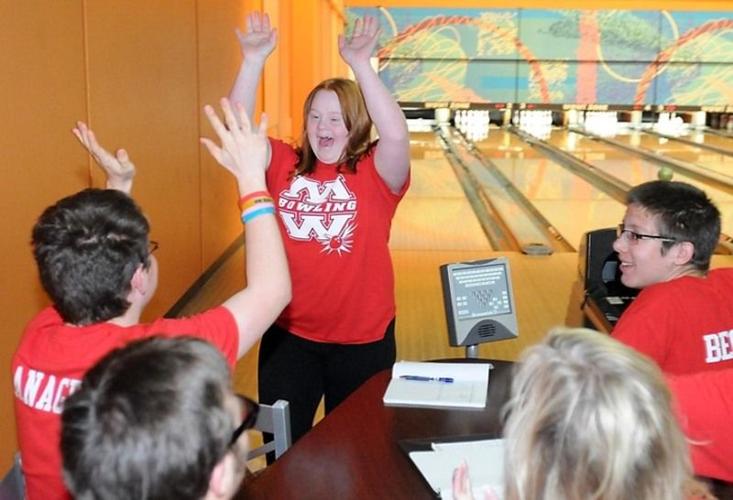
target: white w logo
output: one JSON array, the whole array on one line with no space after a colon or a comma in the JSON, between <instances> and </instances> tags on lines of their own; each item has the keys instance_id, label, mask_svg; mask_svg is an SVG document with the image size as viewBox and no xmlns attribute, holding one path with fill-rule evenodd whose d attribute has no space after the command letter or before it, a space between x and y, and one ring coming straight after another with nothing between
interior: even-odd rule
<instances>
[{"instance_id":1,"label":"white w logo","mask_svg":"<svg viewBox=\"0 0 733 500\"><path fill-rule=\"evenodd\" d=\"M302 222L299 226L296 221L296 214L281 211L280 214L288 233L292 238L300 240L307 240L313 238L320 240L325 240L338 235L342 232L348 221L354 217L354 214L328 215L301 215ZM327 227L325 223L327 217L331 219L331 224Z\"/></svg>"},{"instance_id":2,"label":"white w logo","mask_svg":"<svg viewBox=\"0 0 733 500\"><path fill-rule=\"evenodd\" d=\"M294 180L288 189L280 193L278 201L279 214L290 238L302 241L314 240L319 242L327 253L336 252L340 255L344 252L350 252L355 228L353 221L356 215L357 204L355 195L349 191L343 176L340 175L334 180L321 183L305 177L299 177Z\"/></svg>"},{"instance_id":3,"label":"white w logo","mask_svg":"<svg viewBox=\"0 0 733 500\"><path fill-rule=\"evenodd\" d=\"M281 197L292 199L300 199L303 193L305 193L305 201L312 203L319 203L329 200L349 200L354 199L354 195L349 191L345 184L343 176L339 175L335 180L322 183L302 176L297 177L290 186L288 190L281 192Z\"/></svg>"}]
</instances>

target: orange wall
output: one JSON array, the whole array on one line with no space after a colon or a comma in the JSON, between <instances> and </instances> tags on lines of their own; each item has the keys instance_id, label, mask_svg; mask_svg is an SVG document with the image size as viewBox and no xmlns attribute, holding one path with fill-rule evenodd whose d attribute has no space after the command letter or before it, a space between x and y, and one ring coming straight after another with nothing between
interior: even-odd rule
<instances>
[{"instance_id":1,"label":"orange wall","mask_svg":"<svg viewBox=\"0 0 733 500\"><path fill-rule=\"evenodd\" d=\"M236 208L236 190L230 176L212 164L198 144L198 136L212 133L204 122L200 106L227 94L241 58L233 29L242 22L244 12L261 3L226 0L208 1L202 0L171 0L118 2L113 0L67 0L63 2L0 0L0 138L3 180L1 184L3 284L0 290L0 313L5 321L0 346L0 472L8 467L16 446L9 362L25 324L47 301L39 286L28 243L31 226L44 207L58 199L88 186L102 186L102 178L69 131L77 119L89 121L107 148L127 147L138 168L134 194L152 223L152 238L160 241L161 285L145 316L149 318L164 313L241 231Z\"/></svg>"},{"instance_id":2,"label":"orange wall","mask_svg":"<svg viewBox=\"0 0 733 500\"><path fill-rule=\"evenodd\" d=\"M0 313L3 319L3 332L0 338L0 472L9 466L12 451L15 447L15 428L13 416L10 359L25 323L46 301L40 289L28 244L31 226L44 207L52 201L89 185L90 180L86 157L69 131L74 121L86 116L86 94L82 8L80 2L18 2L3 0L0 4L0 133L1 166L0 199L2 242L2 285L0 289Z\"/></svg>"},{"instance_id":3,"label":"orange wall","mask_svg":"<svg viewBox=\"0 0 733 500\"><path fill-rule=\"evenodd\" d=\"M48 302L40 288L28 243L31 226L44 207L62 197L89 186L102 187L103 179L69 131L77 119L89 121L103 145L111 149L125 147L138 167L134 195L151 221L151 237L160 242L160 287L144 318L162 315L241 232L236 206L236 187L229 174L219 167L198 144L200 135L213 136L201 108L228 94L242 57L234 32L235 27L243 28L245 13L258 8L271 13L279 32L279 44L266 67L257 107L268 111L271 135L288 139L299 136L303 98L318 80L346 73L337 55L336 36L342 25L341 0L129 0L67 0L63 2L0 0L0 141L2 182L0 187L3 281L0 291L0 313L5 321L0 344L0 474L9 466L16 447L10 360L26 322Z\"/></svg>"}]
</instances>

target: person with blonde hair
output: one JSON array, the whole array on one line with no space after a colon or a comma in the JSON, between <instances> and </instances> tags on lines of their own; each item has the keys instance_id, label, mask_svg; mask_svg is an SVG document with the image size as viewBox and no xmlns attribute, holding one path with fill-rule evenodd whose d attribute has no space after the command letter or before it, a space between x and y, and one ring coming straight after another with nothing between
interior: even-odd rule
<instances>
[{"instance_id":1,"label":"person with blonde hair","mask_svg":"<svg viewBox=\"0 0 733 500\"><path fill-rule=\"evenodd\" d=\"M541 343L526 349L512 381L511 398L504 410L507 416L504 429L505 445L505 500L565 499L570 500L683 499L689 494L686 490L691 474L686 441L674 417L670 393L658 367L644 356L607 336L586 329L553 329ZM471 498L467 469L463 464L454 472L454 496L459 499Z\"/></svg>"},{"instance_id":2,"label":"person with blonde hair","mask_svg":"<svg viewBox=\"0 0 733 500\"><path fill-rule=\"evenodd\" d=\"M329 78L312 88L303 106L303 126L298 147L270 138L266 183L274 199L293 282L293 300L263 337L259 353L259 399L268 405L281 398L290 401L293 442L310 430L322 396L327 414L372 375L393 365L396 356L394 278L388 243L392 218L409 185L409 136L404 114L369 62L378 41L379 29L375 17L357 18L349 34L338 38L340 56L352 70L356 80ZM246 30L238 34L244 58L230 97L253 111L257 87L268 56L275 49L277 34L266 14L255 12L248 15ZM371 140L372 123L380 138Z\"/></svg>"}]
</instances>

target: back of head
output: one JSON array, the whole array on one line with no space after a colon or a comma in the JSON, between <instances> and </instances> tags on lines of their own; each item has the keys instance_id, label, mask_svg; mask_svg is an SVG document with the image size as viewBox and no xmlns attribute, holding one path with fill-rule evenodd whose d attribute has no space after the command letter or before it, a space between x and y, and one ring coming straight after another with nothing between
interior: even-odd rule
<instances>
[{"instance_id":1,"label":"back of head","mask_svg":"<svg viewBox=\"0 0 733 500\"><path fill-rule=\"evenodd\" d=\"M341 160L346 164L348 170L354 172L359 159L368 149L370 142L370 137L372 122L367 110L362 93L357 83L352 80L341 78L332 78L323 81L311 90L304 103L303 116L303 126L300 155L301 159L296 170L297 175L311 172L315 166L316 158L308 140L307 131L308 116L313 101L317 93L322 90L334 92L339 100L345 127L349 132L349 138Z\"/></svg>"},{"instance_id":2,"label":"back of head","mask_svg":"<svg viewBox=\"0 0 733 500\"><path fill-rule=\"evenodd\" d=\"M66 484L77 499L197 499L205 496L212 470L226 453L233 426L231 414L224 408L224 398L230 384L228 366L217 350L202 340L187 338L166 339L153 338L131 344L108 355L86 374L79 389L65 401L62 416L61 447Z\"/></svg>"},{"instance_id":3,"label":"back of head","mask_svg":"<svg viewBox=\"0 0 733 500\"><path fill-rule=\"evenodd\" d=\"M689 476L686 442L672 414L669 392L659 370L653 363L631 349L604 335L590 330L564 330L556 329L541 343L526 350L512 383L512 397L507 407L508 417L505 427L506 449L506 499L518 500L565 499L569 500L682 499L683 483Z\"/></svg>"},{"instance_id":4,"label":"back of head","mask_svg":"<svg viewBox=\"0 0 733 500\"><path fill-rule=\"evenodd\" d=\"M709 268L710 260L719 239L721 231L721 219L720 212L704 191L687 183L657 180L641 184L630 190L627 196L627 205L636 204L657 217L659 234L673 238L679 241L688 241L694 244L695 251L691 264L698 270L705 271ZM668 248L673 244L665 241L662 248Z\"/></svg>"},{"instance_id":5,"label":"back of head","mask_svg":"<svg viewBox=\"0 0 733 500\"><path fill-rule=\"evenodd\" d=\"M149 225L141 210L129 196L117 190L87 189L59 201L45 210L32 230L32 242L42 284L65 322L82 325L108 320L124 313L129 306L127 296L130 290L130 281L137 267L141 264L148 265L148 239Z\"/></svg>"}]
</instances>

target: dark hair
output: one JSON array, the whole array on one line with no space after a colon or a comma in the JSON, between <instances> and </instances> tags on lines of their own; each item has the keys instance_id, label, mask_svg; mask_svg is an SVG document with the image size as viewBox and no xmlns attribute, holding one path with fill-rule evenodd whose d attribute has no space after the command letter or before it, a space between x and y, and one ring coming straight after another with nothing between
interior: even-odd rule
<instances>
[{"instance_id":1,"label":"dark hair","mask_svg":"<svg viewBox=\"0 0 733 500\"><path fill-rule=\"evenodd\" d=\"M314 99L317 93L322 90L334 92L339 101L345 126L349 133L348 141L339 163L343 163L348 172L355 173L357 161L370 149L370 135L372 122L365 105L363 96L356 82L342 78L332 78L322 82L312 89L305 101L303 112L303 126L301 142L301 146L297 151L299 159L294 175L301 175L310 173L315 169L316 157L309 142L307 135L308 116Z\"/></svg>"},{"instance_id":2,"label":"dark hair","mask_svg":"<svg viewBox=\"0 0 733 500\"><path fill-rule=\"evenodd\" d=\"M104 499L199 499L206 493L213 469L226 453L233 426L232 416L224 406L224 397L230 386L230 373L225 360L214 347L200 339L181 337L177 338L152 338L132 343L107 355L86 374L79 389L65 400L62 416L61 447L65 481L71 492L79 500Z\"/></svg>"},{"instance_id":3,"label":"dark hair","mask_svg":"<svg viewBox=\"0 0 733 500\"><path fill-rule=\"evenodd\" d=\"M694 253L691 263L697 270L708 271L711 257L719 240L721 229L721 221L720 212L703 190L683 182L663 181L659 180L640 184L629 191L627 197L627 205L636 204L657 217L659 234L681 241L691 242L694 246ZM676 243L673 242L663 242L662 250L663 254Z\"/></svg>"},{"instance_id":4,"label":"dark hair","mask_svg":"<svg viewBox=\"0 0 733 500\"><path fill-rule=\"evenodd\" d=\"M42 284L64 321L78 325L84 325L108 320L124 313L130 305L127 300L132 276L140 264L149 265L148 244L149 224L136 203L127 195L116 190L87 189L62 199L45 210L32 229L32 245Z\"/></svg>"}]
</instances>

